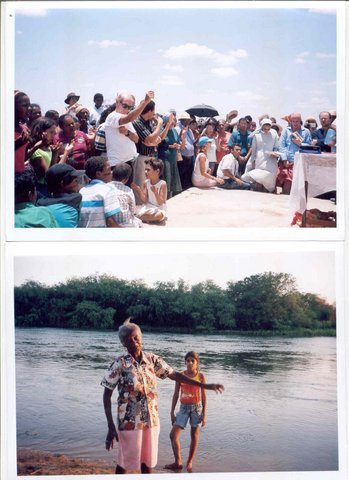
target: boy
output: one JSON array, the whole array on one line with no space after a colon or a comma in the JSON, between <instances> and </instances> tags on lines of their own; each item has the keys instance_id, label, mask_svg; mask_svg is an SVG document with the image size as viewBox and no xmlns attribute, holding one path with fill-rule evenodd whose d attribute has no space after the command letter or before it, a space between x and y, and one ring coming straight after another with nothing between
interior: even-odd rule
<instances>
[{"instance_id":1,"label":"boy","mask_svg":"<svg viewBox=\"0 0 349 480\"><path fill-rule=\"evenodd\" d=\"M115 188L118 198L120 204L121 212L116 214L115 218L118 223L124 227L142 227L143 225L142 221L135 216L136 203L134 194L131 188L126 185L132 173L132 167L127 163L119 163L114 166L112 175L113 179L111 183Z\"/></svg>"}]
</instances>

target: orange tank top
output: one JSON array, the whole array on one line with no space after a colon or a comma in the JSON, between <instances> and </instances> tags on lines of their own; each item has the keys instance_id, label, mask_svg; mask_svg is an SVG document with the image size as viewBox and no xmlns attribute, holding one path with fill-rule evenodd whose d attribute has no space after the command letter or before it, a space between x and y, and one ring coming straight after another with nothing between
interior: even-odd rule
<instances>
[{"instance_id":1,"label":"orange tank top","mask_svg":"<svg viewBox=\"0 0 349 480\"><path fill-rule=\"evenodd\" d=\"M181 389L180 402L183 404L196 404L201 402L201 387L181 383L180 387ZM191 378L197 381L201 382L202 380L202 376L199 372L193 377L188 377ZM185 375L185 372L182 373Z\"/></svg>"}]
</instances>

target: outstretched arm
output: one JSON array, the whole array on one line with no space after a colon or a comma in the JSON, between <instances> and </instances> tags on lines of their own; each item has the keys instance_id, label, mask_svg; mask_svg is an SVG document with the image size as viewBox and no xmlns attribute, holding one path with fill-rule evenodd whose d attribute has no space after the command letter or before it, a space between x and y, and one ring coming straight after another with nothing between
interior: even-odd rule
<instances>
[{"instance_id":1,"label":"outstretched arm","mask_svg":"<svg viewBox=\"0 0 349 480\"><path fill-rule=\"evenodd\" d=\"M175 371L169 375L168 378L177 382L181 383L185 383L191 385L195 385L199 386L204 389L216 391L214 392L218 393L222 393L224 390L224 386L220 384L207 384L202 382L198 382L190 378L179 372Z\"/></svg>"},{"instance_id":2,"label":"outstretched arm","mask_svg":"<svg viewBox=\"0 0 349 480\"><path fill-rule=\"evenodd\" d=\"M179 395L180 383L178 382L176 382L175 386L175 390L173 395L171 409L170 416L171 414L171 423L174 424L175 420L175 409L178 401Z\"/></svg>"},{"instance_id":3,"label":"outstretched arm","mask_svg":"<svg viewBox=\"0 0 349 480\"><path fill-rule=\"evenodd\" d=\"M107 419L108 427L108 431L105 444L106 444L106 449L109 450L113 447L114 441L114 437L118 443L118 436L115 425L113 420L111 408L111 398L113 391L109 389L105 388L103 396L103 402L105 414Z\"/></svg>"}]
</instances>

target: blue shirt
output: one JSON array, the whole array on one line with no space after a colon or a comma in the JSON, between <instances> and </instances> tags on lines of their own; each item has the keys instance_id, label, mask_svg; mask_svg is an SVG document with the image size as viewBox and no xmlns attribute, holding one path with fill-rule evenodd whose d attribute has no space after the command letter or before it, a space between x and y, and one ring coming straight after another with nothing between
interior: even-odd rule
<instances>
[{"instance_id":1,"label":"blue shirt","mask_svg":"<svg viewBox=\"0 0 349 480\"><path fill-rule=\"evenodd\" d=\"M250 138L250 132L246 131L244 134L237 130L238 131L233 131L230 138L228 142L228 147L232 147L235 144L241 146L241 156L246 156L251 146L252 142L252 138Z\"/></svg>"},{"instance_id":2,"label":"blue shirt","mask_svg":"<svg viewBox=\"0 0 349 480\"><path fill-rule=\"evenodd\" d=\"M295 162L294 161L294 157L295 153L299 151L300 147L295 143L293 141L291 136L293 132L291 126L287 126L283 131L280 138L279 145L279 152L280 150L282 160L287 160L291 163ZM302 144L311 144L311 135L308 129L301 127L297 132L302 139Z\"/></svg>"}]
</instances>

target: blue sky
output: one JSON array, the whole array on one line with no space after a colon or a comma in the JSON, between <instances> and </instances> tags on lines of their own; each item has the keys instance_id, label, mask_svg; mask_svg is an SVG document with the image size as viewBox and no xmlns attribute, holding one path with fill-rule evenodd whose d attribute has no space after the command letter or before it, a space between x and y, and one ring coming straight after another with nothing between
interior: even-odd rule
<instances>
[{"instance_id":1,"label":"blue sky","mask_svg":"<svg viewBox=\"0 0 349 480\"><path fill-rule=\"evenodd\" d=\"M232 109L237 109L240 117L250 113L255 119L265 111L278 118L293 111L300 111L304 116L318 115L321 110L336 109L336 11L314 9L318 2L294 3L292 8L262 8L263 3L253 2L258 8L239 2L244 7L236 8L229 2L214 2L214 8L203 8L204 2L181 3L181 8L160 8L166 2L158 2L155 9L145 1L141 8L114 8L121 3L108 2L108 8L102 8L104 2L98 3L98 8L77 8L89 3L78 2L74 8L51 8L56 2L40 2L36 10L27 10L31 2L25 2L15 12L15 87L28 93L32 102L39 103L44 111L50 108L62 111L66 94L71 91L79 92L83 105L91 106L94 93L101 91L107 101L113 102L117 92L125 90L135 94L137 102L142 99L146 90L153 88L158 112L165 113L170 107L182 111L197 103L206 103L214 106L222 117ZM306 9L297 6L307 5Z\"/></svg>"}]
</instances>

